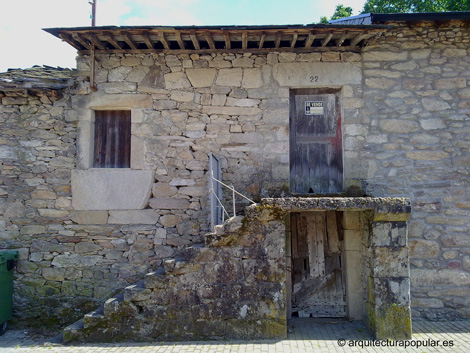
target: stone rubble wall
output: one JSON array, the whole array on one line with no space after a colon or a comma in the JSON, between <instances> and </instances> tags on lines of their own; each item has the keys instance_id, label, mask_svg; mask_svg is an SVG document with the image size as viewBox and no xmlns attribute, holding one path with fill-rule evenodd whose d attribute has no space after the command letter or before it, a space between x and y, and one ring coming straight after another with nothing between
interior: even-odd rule
<instances>
[{"instance_id":1,"label":"stone rubble wall","mask_svg":"<svg viewBox=\"0 0 470 353\"><path fill-rule=\"evenodd\" d=\"M354 121L358 128L354 133L345 129L345 172L347 178L356 180L366 192L375 196L405 196L412 198L412 211L409 223L409 245L411 268L411 291L413 316L431 319L445 319L468 318L470 314L468 294L470 290L470 242L468 237L470 208L469 179L469 151L468 132L470 128L470 30L464 22L455 21L441 24L429 22L408 26L398 23L390 23L398 27L386 33L385 37L363 50L363 99Z\"/></svg>"},{"instance_id":2,"label":"stone rubble wall","mask_svg":"<svg viewBox=\"0 0 470 353\"><path fill-rule=\"evenodd\" d=\"M90 91L88 56L79 56L77 84L60 98L49 95L1 94L0 119L2 130L0 141L1 172L0 189L0 247L20 250L20 257L15 284L15 316L20 319L49 318L51 324L71 321L107 298L115 290L121 289L177 255L186 247L203 241L203 235L209 231L207 186L208 153L212 152L221 159L224 181L234 184L237 190L257 201L264 197L280 197L288 194L289 168L289 88L310 87L342 87L345 189L354 188L361 194L412 198L413 208L409 230L413 315L438 319L452 319L470 316L467 294L470 288L470 245L467 234L470 203L468 193L468 149L467 136L470 101L469 74L469 29L459 21L444 24L426 23L407 26L401 24L360 54L346 52L249 54L123 54L97 55L97 93ZM75 169L82 146L76 142L80 133L77 127L83 118L80 111L72 107L71 97L98 97L104 102L143 96L151 100L151 106L139 109L132 126L132 147L138 159L133 168L155 171L155 179L148 205L143 210L72 210L70 169ZM316 67L321 74L317 83L308 80Z\"/></svg>"},{"instance_id":3,"label":"stone rubble wall","mask_svg":"<svg viewBox=\"0 0 470 353\"><path fill-rule=\"evenodd\" d=\"M71 96L68 92L28 94L13 91L0 94L0 122L2 126L2 135L0 139L0 154L2 162L0 172L0 249L18 249L19 261L15 270L14 299L14 314L16 322L26 321L33 325L62 325L83 316L116 291L142 278L150 267L158 267L162 262L162 258L172 254L158 252L166 233L162 226L140 220L140 224L123 224L123 219L110 212L108 221L108 212L97 213L75 212L71 206L71 170L75 168L76 157L77 115L71 108Z\"/></svg>"},{"instance_id":4,"label":"stone rubble wall","mask_svg":"<svg viewBox=\"0 0 470 353\"><path fill-rule=\"evenodd\" d=\"M214 233L208 234L206 239L207 247L192 247L183 251L177 259L165 261L161 269L147 274L142 282L126 287L122 295L107 300L102 308L85 316L83 320L64 329L64 342L80 341L99 342L138 340L157 340L162 341L214 339L274 339L285 338L287 334L286 303L286 283L285 226L282 220L274 219L269 210L257 205L252 210L249 218L234 217L216 228Z\"/></svg>"}]
</instances>

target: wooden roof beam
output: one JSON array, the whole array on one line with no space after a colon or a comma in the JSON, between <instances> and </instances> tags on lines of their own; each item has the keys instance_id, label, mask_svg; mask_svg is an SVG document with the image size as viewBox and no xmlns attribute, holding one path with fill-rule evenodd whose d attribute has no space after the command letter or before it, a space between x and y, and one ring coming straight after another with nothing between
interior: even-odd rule
<instances>
[{"instance_id":1,"label":"wooden roof beam","mask_svg":"<svg viewBox=\"0 0 470 353\"><path fill-rule=\"evenodd\" d=\"M162 44L165 49L170 49L169 45L165 37L164 33L160 31L159 33L158 31L158 36L159 40Z\"/></svg>"},{"instance_id":2,"label":"wooden roof beam","mask_svg":"<svg viewBox=\"0 0 470 353\"><path fill-rule=\"evenodd\" d=\"M144 42L146 45L148 49L154 49L153 44L150 39L149 34L146 32L142 32L141 34L143 38Z\"/></svg>"},{"instance_id":3,"label":"wooden roof beam","mask_svg":"<svg viewBox=\"0 0 470 353\"><path fill-rule=\"evenodd\" d=\"M195 49L196 50L200 50L200 44L198 39L197 38L196 34L190 34L190 37L192 41L193 45Z\"/></svg>"},{"instance_id":4,"label":"wooden roof beam","mask_svg":"<svg viewBox=\"0 0 470 353\"><path fill-rule=\"evenodd\" d=\"M355 46L362 40L370 36L368 32L364 33L359 33L351 42L351 46Z\"/></svg>"},{"instance_id":5,"label":"wooden roof beam","mask_svg":"<svg viewBox=\"0 0 470 353\"><path fill-rule=\"evenodd\" d=\"M242 49L247 49L248 43L248 35L246 31L242 33Z\"/></svg>"},{"instance_id":6,"label":"wooden roof beam","mask_svg":"<svg viewBox=\"0 0 470 353\"><path fill-rule=\"evenodd\" d=\"M210 48L210 49L215 50L216 48L215 49L215 44L211 34L212 33L206 32L204 34L207 42Z\"/></svg>"},{"instance_id":7,"label":"wooden roof beam","mask_svg":"<svg viewBox=\"0 0 470 353\"><path fill-rule=\"evenodd\" d=\"M122 49L122 48L118 43L110 32L103 32L103 34L106 40L107 41L116 49Z\"/></svg>"},{"instance_id":8,"label":"wooden roof beam","mask_svg":"<svg viewBox=\"0 0 470 353\"><path fill-rule=\"evenodd\" d=\"M372 45L376 43L383 33L384 32L379 32L373 36L367 41L367 45Z\"/></svg>"},{"instance_id":9,"label":"wooden roof beam","mask_svg":"<svg viewBox=\"0 0 470 353\"><path fill-rule=\"evenodd\" d=\"M323 40L321 44L322 47L326 47L326 46L330 41L333 36L333 34L331 31L330 33L326 35L326 36Z\"/></svg>"},{"instance_id":10,"label":"wooden roof beam","mask_svg":"<svg viewBox=\"0 0 470 353\"><path fill-rule=\"evenodd\" d=\"M291 46L289 47L294 48L297 41L298 35L299 34L295 33L292 35Z\"/></svg>"},{"instance_id":11,"label":"wooden roof beam","mask_svg":"<svg viewBox=\"0 0 470 353\"><path fill-rule=\"evenodd\" d=\"M316 36L311 33L313 32L309 32L308 36L305 43L305 48L310 48L312 45L314 41Z\"/></svg>"},{"instance_id":12,"label":"wooden roof beam","mask_svg":"<svg viewBox=\"0 0 470 353\"><path fill-rule=\"evenodd\" d=\"M277 32L276 35L276 37L275 48L279 48L280 47L281 37L282 39L282 34L281 32Z\"/></svg>"},{"instance_id":13,"label":"wooden roof beam","mask_svg":"<svg viewBox=\"0 0 470 353\"><path fill-rule=\"evenodd\" d=\"M177 42L180 48L180 49L184 50L185 49L185 45L182 39L180 31L176 31L175 33L176 39Z\"/></svg>"},{"instance_id":14,"label":"wooden roof beam","mask_svg":"<svg viewBox=\"0 0 470 353\"><path fill-rule=\"evenodd\" d=\"M84 47L88 49L91 49L91 47L90 43L86 42L78 33L73 33L72 35L73 39L79 43Z\"/></svg>"},{"instance_id":15,"label":"wooden roof beam","mask_svg":"<svg viewBox=\"0 0 470 353\"><path fill-rule=\"evenodd\" d=\"M129 46L131 49L136 50L137 50L137 45L129 34L129 33L123 31L121 34L123 36L124 40Z\"/></svg>"},{"instance_id":16,"label":"wooden roof beam","mask_svg":"<svg viewBox=\"0 0 470 353\"><path fill-rule=\"evenodd\" d=\"M224 33L225 47L225 49L231 49L231 41L229 33Z\"/></svg>"},{"instance_id":17,"label":"wooden roof beam","mask_svg":"<svg viewBox=\"0 0 470 353\"><path fill-rule=\"evenodd\" d=\"M337 41L336 44L337 46L341 46L344 42L348 34L348 31L345 31Z\"/></svg>"},{"instance_id":18,"label":"wooden roof beam","mask_svg":"<svg viewBox=\"0 0 470 353\"><path fill-rule=\"evenodd\" d=\"M101 41L92 33L90 32L91 33L84 34L85 39L86 38L97 47L101 50L105 50L106 49L105 46L103 46Z\"/></svg>"},{"instance_id":19,"label":"wooden roof beam","mask_svg":"<svg viewBox=\"0 0 470 353\"><path fill-rule=\"evenodd\" d=\"M59 33L59 37L64 41L71 45L73 47L78 50L82 50L83 48L81 44L73 39L68 35L64 33Z\"/></svg>"},{"instance_id":20,"label":"wooden roof beam","mask_svg":"<svg viewBox=\"0 0 470 353\"><path fill-rule=\"evenodd\" d=\"M262 32L260 37L259 44L259 49L262 49L263 48L266 35L264 32Z\"/></svg>"}]
</instances>

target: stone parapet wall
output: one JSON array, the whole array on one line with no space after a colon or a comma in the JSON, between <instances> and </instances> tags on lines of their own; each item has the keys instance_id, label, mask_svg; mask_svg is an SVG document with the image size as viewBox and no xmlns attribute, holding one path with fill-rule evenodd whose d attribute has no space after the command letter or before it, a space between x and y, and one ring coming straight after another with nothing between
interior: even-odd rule
<instances>
[{"instance_id":1,"label":"stone parapet wall","mask_svg":"<svg viewBox=\"0 0 470 353\"><path fill-rule=\"evenodd\" d=\"M425 22L409 26L402 23L393 23L396 27L373 45L363 49L363 105L355 119L361 130L354 135L345 130L345 173L347 178L356 179L367 193L376 196L406 196L412 199L412 211L409 223L409 244L411 267L411 290L413 314L417 317L436 319L452 319L469 317L468 300L470 273L470 254L468 238L469 224L469 191L468 187L469 147L468 141L470 96L470 30L467 24L457 21L441 24Z\"/></svg>"}]
</instances>

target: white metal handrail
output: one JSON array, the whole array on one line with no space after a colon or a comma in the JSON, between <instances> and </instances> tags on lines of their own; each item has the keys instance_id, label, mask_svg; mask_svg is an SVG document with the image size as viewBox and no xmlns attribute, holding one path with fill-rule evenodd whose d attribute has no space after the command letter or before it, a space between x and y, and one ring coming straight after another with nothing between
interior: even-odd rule
<instances>
[{"instance_id":1,"label":"white metal handrail","mask_svg":"<svg viewBox=\"0 0 470 353\"><path fill-rule=\"evenodd\" d=\"M236 215L236 195L238 195L250 202L251 204L255 204L255 202L249 198L239 192L235 189L233 185L228 185L224 183L220 180L214 177L214 172L212 162L213 155L210 152L210 176L211 178L209 186L210 190L209 189L210 193L215 199L222 210L222 223L225 219L225 214L229 218L230 216L227 210L224 206L214 187L214 181L220 185L232 191L232 197L233 217L237 216ZM211 216L212 230L216 224L214 224L214 218L215 217ZM212 204L210 209L213 210ZM219 169L218 174L221 174ZM218 161L216 158L216 162Z\"/></svg>"}]
</instances>

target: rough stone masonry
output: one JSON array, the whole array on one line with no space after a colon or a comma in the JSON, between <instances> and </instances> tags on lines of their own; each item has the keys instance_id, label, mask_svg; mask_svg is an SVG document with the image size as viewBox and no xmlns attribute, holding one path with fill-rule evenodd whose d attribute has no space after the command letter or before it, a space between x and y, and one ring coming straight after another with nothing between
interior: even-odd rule
<instances>
[{"instance_id":1,"label":"rough stone masonry","mask_svg":"<svg viewBox=\"0 0 470 353\"><path fill-rule=\"evenodd\" d=\"M60 90L1 89L0 122L3 126L0 141L0 248L19 249L20 259L15 275L15 317L18 324L64 324L81 317L111 296L177 256L189 246L204 243L203 235L209 231L207 186L209 152L215 153L221 160L224 181L234 184L236 189L257 201L264 197L288 196L289 166L289 89L303 87L341 87L343 123L345 188L363 195L412 198L412 208L408 232L411 278L411 308L414 316L432 319L456 319L469 317L470 251L468 236L470 200L468 194L469 145L467 136L470 101L469 74L470 32L465 21L454 20L437 25L434 21L389 23L396 26L359 53L334 51L303 53L273 51L268 54L116 54L99 55L96 70L97 93L89 88L89 56L78 56L78 71L69 86ZM132 110L132 151L130 172L97 175L86 187L98 189L104 179L117 188L110 203L97 193L83 194L82 180L91 176L89 158L93 109L107 109L112 106ZM319 73L319 82L309 83L310 72ZM125 201L135 201L134 209L125 209Z\"/></svg>"}]
</instances>

